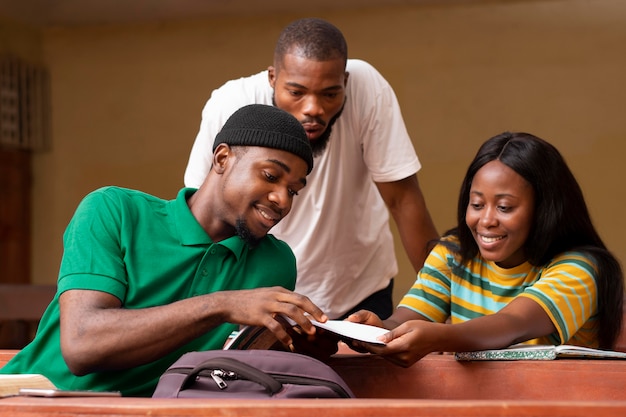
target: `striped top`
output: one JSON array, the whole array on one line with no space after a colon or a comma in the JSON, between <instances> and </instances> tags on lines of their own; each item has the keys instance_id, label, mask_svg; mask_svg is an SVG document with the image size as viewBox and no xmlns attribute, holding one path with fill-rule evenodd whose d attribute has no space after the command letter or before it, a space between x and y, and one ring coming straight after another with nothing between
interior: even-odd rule
<instances>
[{"instance_id":1,"label":"striped top","mask_svg":"<svg viewBox=\"0 0 626 417\"><path fill-rule=\"evenodd\" d=\"M437 245L427 258L413 286L401 301L399 306L408 308L435 322L444 322L449 318L452 324L462 322L478 317L495 313L517 297L527 297L538 303L549 316L558 331L545 337L526 342L533 344L571 344L590 347L598 347L597 332L595 327L597 308L597 289L595 281L596 270L593 261L581 252L565 252L555 257L544 267L535 267L527 262L516 267L507 269L498 267L494 262L484 260L479 254L467 264L459 265L454 253L442 245Z\"/></svg>"}]
</instances>

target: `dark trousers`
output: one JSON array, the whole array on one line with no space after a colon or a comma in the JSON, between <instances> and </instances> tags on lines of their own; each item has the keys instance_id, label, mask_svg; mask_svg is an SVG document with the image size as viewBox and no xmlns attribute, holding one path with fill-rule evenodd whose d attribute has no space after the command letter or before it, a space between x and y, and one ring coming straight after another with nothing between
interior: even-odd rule
<instances>
[{"instance_id":1,"label":"dark trousers","mask_svg":"<svg viewBox=\"0 0 626 417\"><path fill-rule=\"evenodd\" d=\"M393 288L394 280L392 278L389 284L386 288L372 294L355 306L337 320L342 320L346 318L351 314L360 310L367 310L377 314L379 318L383 320L388 318L392 314L394 309L393 300Z\"/></svg>"}]
</instances>

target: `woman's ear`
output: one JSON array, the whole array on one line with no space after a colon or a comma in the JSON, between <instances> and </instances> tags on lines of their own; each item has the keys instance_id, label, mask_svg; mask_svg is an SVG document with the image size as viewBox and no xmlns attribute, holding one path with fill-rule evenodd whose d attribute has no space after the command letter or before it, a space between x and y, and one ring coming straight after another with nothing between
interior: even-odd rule
<instances>
[{"instance_id":1,"label":"woman's ear","mask_svg":"<svg viewBox=\"0 0 626 417\"><path fill-rule=\"evenodd\" d=\"M212 166L216 173L221 174L224 172L227 162L230 156L231 156L232 150L228 144L220 143L216 148L213 154L213 161Z\"/></svg>"}]
</instances>

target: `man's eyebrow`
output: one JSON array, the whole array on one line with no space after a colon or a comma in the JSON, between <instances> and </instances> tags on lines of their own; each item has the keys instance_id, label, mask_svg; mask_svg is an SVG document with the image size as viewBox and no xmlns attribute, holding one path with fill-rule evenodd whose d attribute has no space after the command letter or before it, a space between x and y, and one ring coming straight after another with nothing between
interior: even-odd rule
<instances>
[{"instance_id":1,"label":"man's eyebrow","mask_svg":"<svg viewBox=\"0 0 626 417\"><path fill-rule=\"evenodd\" d=\"M308 88L295 82L286 82L285 84L291 87L297 88L305 90L308 90ZM340 90L344 87L341 85L331 85L321 90L324 91L329 91Z\"/></svg>"},{"instance_id":2,"label":"man's eyebrow","mask_svg":"<svg viewBox=\"0 0 626 417\"><path fill-rule=\"evenodd\" d=\"M291 173L291 168L280 160L272 159L267 159L268 162L271 162L283 168L287 173ZM306 178L301 178L300 181L303 185L304 186L306 186Z\"/></svg>"}]
</instances>

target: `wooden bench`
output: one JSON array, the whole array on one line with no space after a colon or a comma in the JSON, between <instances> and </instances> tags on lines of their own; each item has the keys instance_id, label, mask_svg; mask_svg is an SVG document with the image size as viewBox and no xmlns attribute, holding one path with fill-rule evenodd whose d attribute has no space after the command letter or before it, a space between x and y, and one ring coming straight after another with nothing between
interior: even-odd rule
<instances>
[{"instance_id":1,"label":"wooden bench","mask_svg":"<svg viewBox=\"0 0 626 417\"><path fill-rule=\"evenodd\" d=\"M41 316L56 293L56 285L48 285L9 284L0 284L0 348L13 348L18 349L23 347L32 340Z\"/></svg>"}]
</instances>

